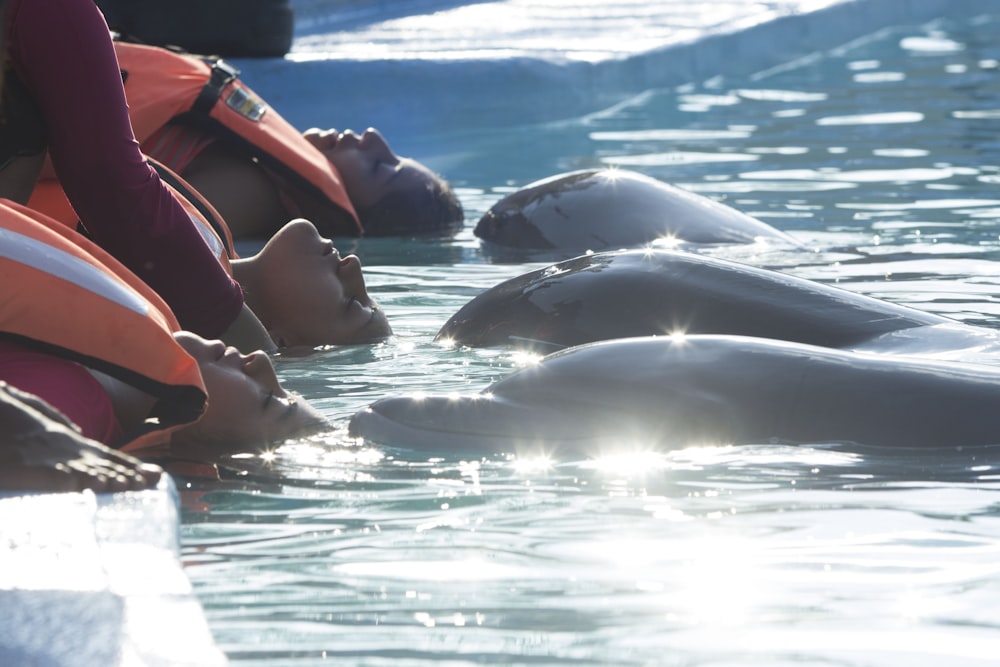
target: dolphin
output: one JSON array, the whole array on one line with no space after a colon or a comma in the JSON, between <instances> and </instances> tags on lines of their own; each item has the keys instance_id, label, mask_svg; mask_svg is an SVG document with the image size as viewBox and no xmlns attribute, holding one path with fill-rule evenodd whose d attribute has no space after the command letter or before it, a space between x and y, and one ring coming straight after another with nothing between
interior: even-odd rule
<instances>
[{"instance_id":1,"label":"dolphin","mask_svg":"<svg viewBox=\"0 0 1000 667\"><path fill-rule=\"evenodd\" d=\"M418 449L555 454L559 456L592 455L636 447L664 450L691 445L785 443L853 443L890 447L936 447L992 445L1000 441L1000 368L955 362L832 349L811 345L739 336L696 335L618 339L587 344L553 354L494 383L478 394L456 397L393 397L380 400L351 417L349 433L375 442Z\"/></svg>"},{"instance_id":2,"label":"dolphin","mask_svg":"<svg viewBox=\"0 0 1000 667\"><path fill-rule=\"evenodd\" d=\"M640 443L666 449L693 443L847 442L898 447L1000 444L1000 411L995 409L1000 393L1000 332L765 269L676 251L650 250L599 253L561 262L502 283L464 306L441 330L436 338L468 345L533 344L548 348L570 346L475 393L464 397L386 398L353 415L350 432L377 442L408 446L504 450L538 447L576 454L593 453L605 444Z\"/></svg>"},{"instance_id":3,"label":"dolphin","mask_svg":"<svg viewBox=\"0 0 1000 667\"><path fill-rule=\"evenodd\" d=\"M485 242L487 247L543 252L561 257L569 257L588 251L639 247L660 241L706 244L744 244L763 241L795 247L801 246L794 238L764 223L719 202L632 171L616 169L574 171L533 182L502 198L481 217L473 233Z\"/></svg>"},{"instance_id":4,"label":"dolphin","mask_svg":"<svg viewBox=\"0 0 1000 667\"><path fill-rule=\"evenodd\" d=\"M671 250L628 250L585 255L535 270L503 282L472 299L443 325L434 340L469 346L511 346L537 349L545 352L605 339L679 333L744 335L837 348L855 347L894 332L934 326L963 328L953 320L793 276L736 262ZM983 333L977 328L969 327L969 337Z\"/></svg>"}]
</instances>

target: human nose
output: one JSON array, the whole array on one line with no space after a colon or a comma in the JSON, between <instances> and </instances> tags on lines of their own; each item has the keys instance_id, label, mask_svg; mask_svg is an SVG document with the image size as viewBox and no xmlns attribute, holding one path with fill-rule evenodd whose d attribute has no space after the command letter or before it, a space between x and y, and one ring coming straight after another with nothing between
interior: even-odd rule
<instances>
[{"instance_id":1,"label":"human nose","mask_svg":"<svg viewBox=\"0 0 1000 667\"><path fill-rule=\"evenodd\" d=\"M373 154L384 161L393 162L398 161L397 157L393 152L385 139L378 130L371 128L367 128L362 136L361 146L365 150Z\"/></svg>"},{"instance_id":2,"label":"human nose","mask_svg":"<svg viewBox=\"0 0 1000 667\"><path fill-rule=\"evenodd\" d=\"M257 382L265 388L272 391L279 396L284 396L285 392L278 381L272 364L267 354L261 351L258 351L242 357L242 366L245 374Z\"/></svg>"}]
</instances>

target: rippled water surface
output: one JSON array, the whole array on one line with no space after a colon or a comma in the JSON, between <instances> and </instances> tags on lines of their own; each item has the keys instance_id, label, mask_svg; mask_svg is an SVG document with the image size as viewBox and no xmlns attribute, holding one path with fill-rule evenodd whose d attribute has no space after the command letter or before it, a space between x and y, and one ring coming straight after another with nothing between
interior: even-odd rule
<instances>
[{"instance_id":1,"label":"rippled water surface","mask_svg":"<svg viewBox=\"0 0 1000 667\"><path fill-rule=\"evenodd\" d=\"M192 482L184 494L184 558L217 640L236 665L768 665L993 665L1000 645L1000 457L995 449L928 452L764 445L701 449L581 461L518 457L515 451L411 451L354 443L342 433L349 415L379 397L413 391L436 393L477 391L523 362L506 350L441 349L430 339L451 314L486 287L540 265L491 263L470 231L481 214L505 192L545 175L602 164L631 168L723 201L803 239L809 252L713 249L714 254L775 268L986 326L1000 326L1000 48L1000 15L893 30L745 80L715 80L676 90L650 91L606 112L541 127L463 130L411 140L413 151L458 184L469 218L466 232L453 242L364 240L337 244L362 256L373 291L390 314L397 336L376 347L334 349L276 360L281 377L325 412L342 429L317 440L286 446L268 456L237 458L223 483Z\"/></svg>"}]
</instances>

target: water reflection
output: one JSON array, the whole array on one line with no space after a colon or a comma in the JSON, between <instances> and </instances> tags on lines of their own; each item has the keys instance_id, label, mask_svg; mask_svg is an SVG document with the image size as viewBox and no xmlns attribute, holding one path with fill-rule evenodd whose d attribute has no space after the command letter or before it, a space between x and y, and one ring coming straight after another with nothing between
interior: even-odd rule
<instances>
[{"instance_id":1,"label":"water reflection","mask_svg":"<svg viewBox=\"0 0 1000 667\"><path fill-rule=\"evenodd\" d=\"M851 618L852 637L861 621L886 636L859 640L895 657L910 655L890 628L918 624L938 641L951 636L940 623L966 617L981 597L996 593L998 544L974 523L996 521L997 494L967 484L975 453L901 461L896 454L764 446L688 450L661 457L643 468L591 462L563 463L523 470L510 460L479 460L473 476L467 463L388 456L371 469L382 484L345 484L331 488L285 486L279 495L257 492L216 508L211 523L186 516L188 556L218 639L237 662L310 664L321 659L388 661L403 651L414 663L472 659L469 655L537 655L550 664L581 658L585 664L646 664L670 650L692 659L709 651L733 661L759 647L754 638L766 634L776 661L798 653L802 631L826 636L809 654L851 663L850 653L832 641L844 619ZM984 635L971 631L961 655L981 655ZM722 646L705 640L720 629L735 634ZM948 476L965 476L965 483L946 484ZM995 465L975 473L996 476ZM474 479L479 492L466 494Z\"/></svg>"},{"instance_id":2,"label":"water reflection","mask_svg":"<svg viewBox=\"0 0 1000 667\"><path fill-rule=\"evenodd\" d=\"M485 664L612 665L690 664L993 665L1000 590L1000 457L995 447L925 452L865 448L777 446L704 447L590 460L371 448L339 431L276 449L269 457L230 460L223 483L192 482L184 491L184 558L217 640L235 664L264 666ZM716 80L678 90L650 91L605 113L541 127L426 138L454 160L469 220L476 220L503 195L536 178L604 163L641 164L644 173L713 197L798 236L809 252L753 248L714 249L711 254L774 268L977 324L1000 325L998 148L1000 46L995 38L1000 19L986 16L965 26L947 22L899 30L742 81ZM469 230L447 245L358 240L375 296L390 314L397 337L373 348L329 349L306 358L279 358L279 373L341 426L354 411L387 394L474 392L526 362L502 350L470 350L431 343L435 331L470 298L507 278L541 267L537 262L491 265Z\"/></svg>"}]
</instances>

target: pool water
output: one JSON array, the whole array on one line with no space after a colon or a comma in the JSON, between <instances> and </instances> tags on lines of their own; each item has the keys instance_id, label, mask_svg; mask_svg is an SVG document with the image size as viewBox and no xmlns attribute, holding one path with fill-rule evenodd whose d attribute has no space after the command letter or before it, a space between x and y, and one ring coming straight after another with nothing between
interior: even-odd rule
<instances>
[{"instance_id":1,"label":"pool water","mask_svg":"<svg viewBox=\"0 0 1000 667\"><path fill-rule=\"evenodd\" d=\"M474 392L526 362L507 350L445 349L431 342L436 330L472 296L539 263L493 264L470 231L481 214L505 193L534 179L572 169L610 164L633 169L723 201L805 240L809 251L715 248L704 252L774 268L977 324L1000 327L1000 23L1000 15L895 29L743 80L718 79L677 89L649 91L602 113L541 126L490 128L411 138L407 148L457 184L468 215L466 231L453 241L337 240L340 249L361 254L372 291L387 309L397 335L387 343L278 358L279 375L334 420L338 431L261 456L236 458L224 483L189 482L184 489L184 561L219 646L239 665L768 665L995 665L1000 625L1000 460L995 449L923 451L757 444L593 460L523 459L511 451L418 451L352 442L343 431L352 413L386 394Z\"/></svg>"}]
</instances>

